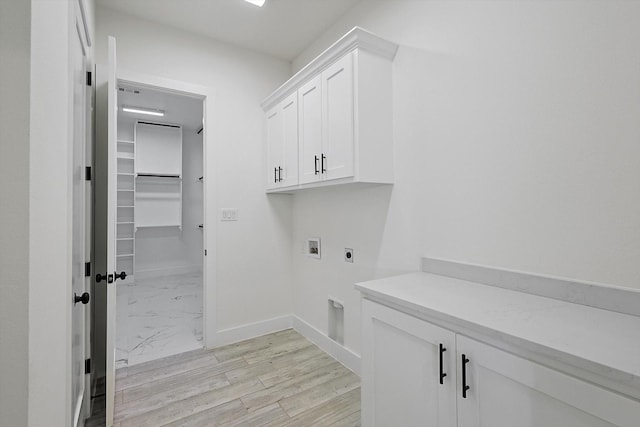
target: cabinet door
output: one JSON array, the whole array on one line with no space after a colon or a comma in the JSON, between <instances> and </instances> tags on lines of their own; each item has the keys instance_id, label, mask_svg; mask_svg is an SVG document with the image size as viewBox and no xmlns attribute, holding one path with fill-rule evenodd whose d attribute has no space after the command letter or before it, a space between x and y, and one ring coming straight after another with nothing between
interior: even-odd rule
<instances>
[{"instance_id":1,"label":"cabinet door","mask_svg":"<svg viewBox=\"0 0 640 427\"><path fill-rule=\"evenodd\" d=\"M462 397L461 388L458 389L458 427L490 426L495 427L594 427L609 426L638 427L640 420L640 403L592 384L465 337L458 335L457 341L460 388L462 377L462 353L470 360L466 365L466 378L469 388L466 399Z\"/></svg>"},{"instance_id":2,"label":"cabinet door","mask_svg":"<svg viewBox=\"0 0 640 427\"><path fill-rule=\"evenodd\" d=\"M315 182L321 180L320 165L322 149L322 110L321 87L321 76L317 76L298 90L299 110L299 180L300 184Z\"/></svg>"},{"instance_id":3,"label":"cabinet door","mask_svg":"<svg viewBox=\"0 0 640 427\"><path fill-rule=\"evenodd\" d=\"M323 130L323 157L322 161L323 171L323 179L335 179L354 176L354 96L353 53L349 53L322 73Z\"/></svg>"},{"instance_id":4,"label":"cabinet door","mask_svg":"<svg viewBox=\"0 0 640 427\"><path fill-rule=\"evenodd\" d=\"M284 148L283 139L283 115L279 105L266 113L267 149L267 172L266 177L267 189L278 188L278 168L282 161Z\"/></svg>"},{"instance_id":5,"label":"cabinet door","mask_svg":"<svg viewBox=\"0 0 640 427\"><path fill-rule=\"evenodd\" d=\"M445 427L454 426L456 421L455 394L456 375L455 368L455 336L452 332L376 303L363 299L362 400L362 425L386 427L391 426L441 426ZM440 359L442 354L442 373L446 374L440 383ZM445 349L441 354L440 347L441 343Z\"/></svg>"},{"instance_id":6,"label":"cabinet door","mask_svg":"<svg viewBox=\"0 0 640 427\"><path fill-rule=\"evenodd\" d=\"M282 137L283 143L281 171L279 170L280 186L286 187L298 184L298 113L297 92L294 92L282 102Z\"/></svg>"}]
</instances>

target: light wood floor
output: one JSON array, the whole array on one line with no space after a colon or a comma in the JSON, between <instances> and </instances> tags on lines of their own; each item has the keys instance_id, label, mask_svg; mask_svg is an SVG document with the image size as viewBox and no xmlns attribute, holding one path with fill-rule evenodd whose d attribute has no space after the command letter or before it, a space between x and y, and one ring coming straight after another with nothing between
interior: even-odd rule
<instances>
[{"instance_id":1,"label":"light wood floor","mask_svg":"<svg viewBox=\"0 0 640 427\"><path fill-rule=\"evenodd\" d=\"M293 330L287 330L208 351L198 350L117 370L116 382L115 427L212 426L360 426L360 384L357 376Z\"/></svg>"}]
</instances>

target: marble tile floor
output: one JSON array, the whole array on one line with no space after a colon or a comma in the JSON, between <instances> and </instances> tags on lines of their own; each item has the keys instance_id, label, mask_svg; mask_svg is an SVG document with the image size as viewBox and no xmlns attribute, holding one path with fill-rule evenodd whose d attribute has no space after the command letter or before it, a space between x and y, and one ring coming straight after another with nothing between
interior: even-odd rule
<instances>
[{"instance_id":1,"label":"marble tile floor","mask_svg":"<svg viewBox=\"0 0 640 427\"><path fill-rule=\"evenodd\" d=\"M201 272L139 280L126 284L119 284L117 290L116 340L116 368L126 367L202 348L203 300L203 289Z\"/></svg>"}]
</instances>

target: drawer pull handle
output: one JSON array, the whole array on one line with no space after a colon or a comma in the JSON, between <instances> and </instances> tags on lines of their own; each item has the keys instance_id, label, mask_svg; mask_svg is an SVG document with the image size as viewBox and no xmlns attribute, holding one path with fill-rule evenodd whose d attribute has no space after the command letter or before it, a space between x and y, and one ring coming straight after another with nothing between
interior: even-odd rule
<instances>
[{"instance_id":1,"label":"drawer pull handle","mask_svg":"<svg viewBox=\"0 0 640 427\"><path fill-rule=\"evenodd\" d=\"M462 397L466 399L467 397L467 392L470 388L471 387L467 385L466 378L466 364L470 361L466 356L464 353L461 357L462 361Z\"/></svg>"},{"instance_id":2,"label":"drawer pull handle","mask_svg":"<svg viewBox=\"0 0 640 427\"><path fill-rule=\"evenodd\" d=\"M443 370L443 354L446 350L446 349L441 342L439 345L439 374L440 378L439 379L439 383L442 384L444 383L444 379L447 375Z\"/></svg>"}]
</instances>

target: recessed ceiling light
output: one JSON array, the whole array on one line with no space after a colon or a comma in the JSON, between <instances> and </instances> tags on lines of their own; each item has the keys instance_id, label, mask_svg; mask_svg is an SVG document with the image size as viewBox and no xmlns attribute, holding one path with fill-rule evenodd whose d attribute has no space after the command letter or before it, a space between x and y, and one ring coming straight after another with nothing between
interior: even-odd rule
<instances>
[{"instance_id":1,"label":"recessed ceiling light","mask_svg":"<svg viewBox=\"0 0 640 427\"><path fill-rule=\"evenodd\" d=\"M122 109L123 112L142 114L156 116L160 116L160 117L164 116L164 112L163 110L151 109L139 107L124 106L123 104Z\"/></svg>"},{"instance_id":2,"label":"recessed ceiling light","mask_svg":"<svg viewBox=\"0 0 640 427\"><path fill-rule=\"evenodd\" d=\"M264 5L265 1L266 0L245 0L246 2L250 3L259 7L262 7Z\"/></svg>"}]
</instances>

